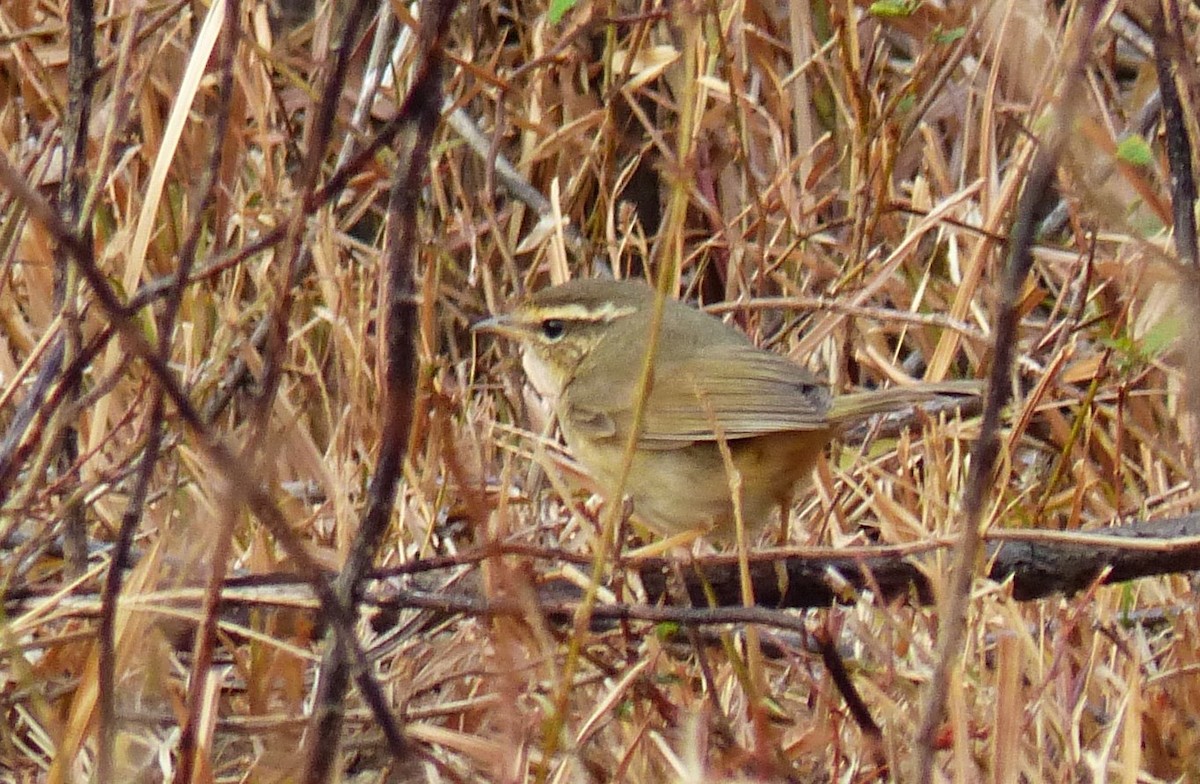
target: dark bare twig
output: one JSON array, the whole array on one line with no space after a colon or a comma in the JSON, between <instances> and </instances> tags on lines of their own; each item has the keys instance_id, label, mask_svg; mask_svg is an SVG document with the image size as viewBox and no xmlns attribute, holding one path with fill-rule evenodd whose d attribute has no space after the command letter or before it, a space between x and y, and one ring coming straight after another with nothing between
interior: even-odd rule
<instances>
[{"instance_id":1,"label":"dark bare twig","mask_svg":"<svg viewBox=\"0 0 1200 784\"><path fill-rule=\"evenodd\" d=\"M974 14L970 26L957 41L951 51L943 60L936 75L926 88L921 90L919 101L905 121L898 137L902 140L908 140L925 120L927 113L937 99L944 94L942 87L960 66L963 58L969 51L968 45L978 34L986 15L981 13Z\"/></svg>"},{"instance_id":2,"label":"dark bare twig","mask_svg":"<svg viewBox=\"0 0 1200 784\"><path fill-rule=\"evenodd\" d=\"M0 444L0 502L7 499L7 492L17 466L21 465L41 436L41 431L57 413L59 405L68 401L70 396L58 393L45 401L45 396L54 384L73 377L71 373L58 374L67 352L62 335L57 335L50 353L40 368L31 388L21 402ZM86 167L93 177L82 204L76 212L76 225L89 235L103 181L108 174L114 146L129 122L132 90L126 90L115 102L115 111L100 148L98 161L88 161ZM147 23L141 25L142 11L137 5L132 9L128 21L127 31L116 59L117 68L113 78L114 85L125 86L133 49L170 20L187 1L179 1L162 10ZM113 66L114 55L110 55L93 68L92 84ZM63 180L81 176L81 166L67 169ZM162 291L166 290L173 276L164 276ZM92 344L90 358L104 346ZM72 363L80 374L87 363ZM64 125L64 139L69 138L68 128ZM90 47L94 44L89 34L86 45ZM111 336L111 330L104 330L106 336ZM60 195L60 203L67 201Z\"/></svg>"},{"instance_id":3,"label":"dark bare twig","mask_svg":"<svg viewBox=\"0 0 1200 784\"><path fill-rule=\"evenodd\" d=\"M416 366L417 310L415 283L419 244L417 215L420 186L428 170L430 150L441 110L443 42L455 3L451 0L433 0L423 6L421 16L419 71L397 116L413 129L402 136L404 147L399 156L401 163L389 197L388 220L379 309L382 324L383 412L379 458L368 490L367 510L335 586L336 598L349 613L362 593L363 581L388 524L408 448L417 385ZM353 664L341 641L335 639L325 652L313 713L313 730L310 736L306 782L320 784L329 780L336 760L344 713L343 705ZM402 733L386 734L394 758L403 766L412 752ZM375 696L363 694L369 703ZM384 703L374 708L386 711Z\"/></svg>"},{"instance_id":4,"label":"dark bare twig","mask_svg":"<svg viewBox=\"0 0 1200 784\"><path fill-rule=\"evenodd\" d=\"M300 195L301 206L297 211L307 216L321 206L335 201L354 175L363 170L376 154L390 144L405 126L408 118L399 112L373 135L370 141L353 155L329 177L324 184ZM269 230L257 240L218 259L196 273L191 282L204 280L238 265L255 255L277 245L288 237L290 223L284 223ZM218 384L216 393L204 409L204 420L212 422L228 404L236 391L248 379L248 368L243 357L237 356ZM130 301L131 307L141 307L161 295L167 281L152 281L144 286ZM256 328L249 340L250 345L261 351L271 333L271 321L265 318ZM306 253L301 255L291 273L292 281L299 281L307 271L310 255Z\"/></svg>"},{"instance_id":5,"label":"dark bare twig","mask_svg":"<svg viewBox=\"0 0 1200 784\"><path fill-rule=\"evenodd\" d=\"M1032 601L1148 577L1200 571L1200 513L1182 517L1136 522L1093 532L992 529L987 536L987 579L1010 583L1014 601ZM750 577L759 609L770 612L818 608L855 600L863 592L872 591L882 602L905 598L916 604L932 604L935 596L921 561L950 546L949 542L937 541L917 545L846 548L767 549L748 554ZM437 572L469 567L504 555L536 561L587 565L589 556L560 549L515 545L491 545L456 555L420 559L396 566L369 570L364 577L379 586L361 597L365 604L396 611L425 608L443 617L460 614L486 616L505 604L484 599L478 585L467 580L446 591ZM664 605L644 612L645 605L603 605L597 609L597 619L671 620L687 624L731 623L740 618L720 613L727 608L741 609L743 602L736 554L703 556L692 560L679 588L667 587L679 561L661 557L625 559L621 569L637 572L649 605ZM238 607L307 606L313 601L294 590L309 581L302 575L280 573L227 577L222 583L222 605L228 612ZM574 615L570 603L578 601L579 587L558 580L539 584L536 595L541 609L551 616L560 611L564 621ZM16 614L27 600L47 597L51 588L38 590L16 587L5 596L7 614ZM661 615L661 610L688 610L680 615ZM80 592L75 598L86 603L97 601Z\"/></svg>"},{"instance_id":6,"label":"dark bare twig","mask_svg":"<svg viewBox=\"0 0 1200 784\"><path fill-rule=\"evenodd\" d=\"M920 721L915 738L916 749L912 779L925 782L931 779L936 733L947 697L950 671L958 659L966 629L967 606L982 541L980 528L1000 448L1000 418L1011 392L1010 376L1016 353L1019 297L1033 260L1031 250L1040 209L1050 194L1060 152L1073 118L1073 103L1068 94L1060 101L1057 122L1036 152L1017 210L995 317L995 353L989 375L980 435L973 449L964 503L963 531L955 553L955 565L938 637L936 661L921 706ZM1092 36L1098 21L1101 3L1089 2L1081 13L1081 28L1075 59L1068 73L1068 80L1083 80Z\"/></svg>"},{"instance_id":7,"label":"dark bare twig","mask_svg":"<svg viewBox=\"0 0 1200 784\"><path fill-rule=\"evenodd\" d=\"M222 28L218 70L221 80L207 176L203 178L192 225L179 254L179 264L158 319L159 356L166 362L170 357L177 316L211 208L216 198L226 133L229 128L233 98L233 65L239 37L238 23L241 5L237 0L227 0ZM221 513L222 530L216 534L199 626L195 634L187 697L187 715L181 728L175 781L184 784L192 781L192 772L197 763L197 741L200 730L204 690L216 643L221 587L232 546L232 526L242 499L234 494ZM150 433L144 455L143 470L137 478L135 497L141 496L135 507L133 498L123 519L119 542L124 548L113 555L115 568L125 559L142 510L141 502L145 497L164 434L164 397L160 386L155 389L151 408Z\"/></svg>"},{"instance_id":8,"label":"dark bare twig","mask_svg":"<svg viewBox=\"0 0 1200 784\"><path fill-rule=\"evenodd\" d=\"M57 202L66 223L77 226L90 245L91 231L82 204L89 177L85 161L96 65L93 41L94 19L90 0L75 0L68 6L68 104L62 131L64 157L62 177ZM68 259L64 255L54 270L54 309L61 318L61 326L29 391L19 405L0 443L0 503L7 502L9 487L19 464L39 442L29 436L29 429L36 421L40 432L57 414L57 407L47 411L41 408L45 398L56 382L68 387L59 399L72 400L77 394L80 376L76 374L60 374L63 362L77 351L81 340ZM87 553L86 526L82 508L75 506L65 509L64 551L69 573L78 574L84 567ZM76 430L68 421L49 424L50 437L58 444L54 462L60 475L77 473L78 443ZM8 533L0 529L0 537Z\"/></svg>"},{"instance_id":9,"label":"dark bare twig","mask_svg":"<svg viewBox=\"0 0 1200 784\"><path fill-rule=\"evenodd\" d=\"M1000 582L1012 580L1012 598L1023 602L1060 594L1071 595L1096 583L1109 584L1163 574L1176 574L1200 570L1200 515L1143 522L1091 533L1065 532L991 531L986 552L987 578ZM824 607L869 589L887 600L904 597L925 605L934 602L932 587L916 552L886 552L814 557L770 550L752 557L751 570L756 599L764 606L791 609ZM741 603L736 565L730 557L704 559L700 567L708 594L703 591L699 579L688 582L687 593L693 605L734 606ZM664 563L644 562L636 565L651 602L667 595ZM1147 539L1156 540L1151 548L1139 543Z\"/></svg>"},{"instance_id":10,"label":"dark bare twig","mask_svg":"<svg viewBox=\"0 0 1200 784\"><path fill-rule=\"evenodd\" d=\"M47 396L60 378L59 371L65 358L66 346L63 338L59 335L46 355L44 364L34 379L25 397L18 406L0 444L0 503L8 503L9 491L18 468L28 456L38 441L38 437L45 424L45 418L57 409L57 405L50 408L43 408ZM7 533L0 527L0 539ZM65 400L66 394L60 397Z\"/></svg>"},{"instance_id":11,"label":"dark bare twig","mask_svg":"<svg viewBox=\"0 0 1200 784\"><path fill-rule=\"evenodd\" d=\"M821 626L813 634L824 665L856 724L867 738L873 754L878 776L885 781L889 777L889 767L884 749L884 740L881 728L871 715L870 710L856 688L827 626Z\"/></svg>"},{"instance_id":12,"label":"dark bare twig","mask_svg":"<svg viewBox=\"0 0 1200 784\"><path fill-rule=\"evenodd\" d=\"M225 444L213 435L174 376L168 364L162 361L131 317L129 308L121 302L103 272L97 268L89 252L57 212L38 195L11 166L5 157L0 156L0 181L51 234L64 252L68 252L93 291L97 302L129 351L144 363L171 402L182 422L196 439L198 447L214 468L231 485L232 492L243 494L252 513L259 518L300 570L319 598L326 619L352 656L356 681L365 694L374 693L379 699L368 702L374 711L382 700L378 684L370 673L365 655L354 634L353 619L343 608L316 563L268 492L254 481L253 475ZM385 727L392 723L392 716L386 711L375 718Z\"/></svg>"},{"instance_id":13,"label":"dark bare twig","mask_svg":"<svg viewBox=\"0 0 1200 784\"><path fill-rule=\"evenodd\" d=\"M263 321L267 326L263 355L264 364L260 391L256 403L262 420L267 419L279 385L285 360L288 324L295 295L295 285L303 270L309 266L307 250L303 241L309 215L308 206L317 187L323 162L331 141L338 103L344 88L351 57L356 47L369 0L356 0L347 11L340 40L333 52L333 65L326 79L307 137L308 149L298 178L299 198L288 220L282 255L287 260L277 286L278 294L272 315Z\"/></svg>"},{"instance_id":14,"label":"dark bare twig","mask_svg":"<svg viewBox=\"0 0 1200 784\"><path fill-rule=\"evenodd\" d=\"M1191 268L1199 264L1195 215L1194 210L1197 198L1197 190L1193 172L1192 147L1187 128L1184 109L1176 82L1176 75L1186 51L1180 26L1179 11L1174 0L1163 0L1164 4L1172 6L1169 29L1167 15L1161 6L1155 13L1153 34L1154 60L1162 102L1165 144L1171 177L1175 242L1180 261Z\"/></svg>"},{"instance_id":15,"label":"dark bare twig","mask_svg":"<svg viewBox=\"0 0 1200 784\"><path fill-rule=\"evenodd\" d=\"M68 105L63 128L64 172L59 191L59 209L67 222L75 225L85 243L91 244L92 234L89 221L83 220L82 203L91 176L86 166L87 146L96 63L93 37L95 24L92 0L71 0L68 13L69 38L68 85ZM63 317L63 352L53 352L60 362L78 351L82 338L69 259L64 256L56 263L54 295L56 311ZM87 559L87 529L83 507L75 503L64 512L64 548L69 576L77 576L83 573ZM59 474L78 473L78 432L74 424L64 422L58 430L58 451L56 461ZM78 396L80 376L62 379L71 383L69 398Z\"/></svg>"},{"instance_id":16,"label":"dark bare twig","mask_svg":"<svg viewBox=\"0 0 1200 784\"><path fill-rule=\"evenodd\" d=\"M1153 29L1154 59L1162 103L1165 144L1170 174L1175 246L1182 268L1181 304L1190 318L1195 319L1200 313L1200 250L1198 246L1195 214L1197 190L1193 168L1193 150L1187 122L1188 111L1176 80L1189 68L1178 3L1173 0L1161 0L1154 12ZM1200 455L1196 452L1200 439L1200 345L1194 340L1186 340L1182 342L1185 367L1184 401L1191 438L1193 482L1200 476Z\"/></svg>"}]
</instances>

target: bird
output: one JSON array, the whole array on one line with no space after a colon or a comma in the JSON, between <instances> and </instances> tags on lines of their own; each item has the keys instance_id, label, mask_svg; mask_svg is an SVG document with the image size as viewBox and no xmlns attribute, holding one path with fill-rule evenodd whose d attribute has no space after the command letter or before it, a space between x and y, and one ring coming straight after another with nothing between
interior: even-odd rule
<instances>
[{"instance_id":1,"label":"bird","mask_svg":"<svg viewBox=\"0 0 1200 784\"><path fill-rule=\"evenodd\" d=\"M812 372L782 356L756 346L745 334L722 320L675 299L665 298L640 423L628 472L622 477L626 446L635 425L635 411L653 319L656 291L642 280L578 279L536 291L507 312L476 322L472 331L497 335L519 343L524 372L537 392L552 403L568 450L594 480L607 502L621 502L618 491L631 501L633 519L666 538L693 531L718 541L734 541L738 518L749 535L762 531L778 507L785 523L791 501L834 436L845 424L951 393L972 392L972 382L919 385L836 396Z\"/></svg>"}]
</instances>

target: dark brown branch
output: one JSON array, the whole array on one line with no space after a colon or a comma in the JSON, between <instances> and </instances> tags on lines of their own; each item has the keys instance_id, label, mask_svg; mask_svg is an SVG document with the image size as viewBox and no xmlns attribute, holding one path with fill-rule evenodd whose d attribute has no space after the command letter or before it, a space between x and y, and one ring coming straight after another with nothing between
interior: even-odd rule
<instances>
[{"instance_id":1,"label":"dark brown branch","mask_svg":"<svg viewBox=\"0 0 1200 784\"><path fill-rule=\"evenodd\" d=\"M131 311L120 299L104 274L96 265L88 247L84 246L58 213L15 171L4 156L0 155L0 183L52 234L62 251L68 253L91 288L99 306L129 351L144 363L176 410L181 421L194 436L202 452L212 465L231 485L234 492L244 496L252 513L259 518L302 572L320 600L326 620L335 630L340 644L348 647L355 663L354 676L364 694L381 694L354 632L353 619L324 578L320 569L267 491L256 483L253 475L225 444L213 435L185 392L176 380L169 365L161 359L131 318ZM390 714L376 715L381 724L390 723Z\"/></svg>"},{"instance_id":2,"label":"dark brown branch","mask_svg":"<svg viewBox=\"0 0 1200 784\"><path fill-rule=\"evenodd\" d=\"M1193 96L1187 86L1195 83L1195 73L1191 65L1182 29L1179 4L1174 0L1160 0L1154 13L1153 30L1154 60L1163 109L1164 136L1170 174L1174 237L1178 257L1182 267L1181 305L1186 318L1193 322L1200 316L1200 277L1196 273L1200 262L1195 213L1197 197L1192 144L1187 119L1195 110ZM1183 340L1182 344L1182 365L1186 369L1183 402L1190 439L1193 483L1200 475L1200 455L1195 450L1200 437L1200 345L1194 340ZM1180 90L1180 81L1186 89Z\"/></svg>"},{"instance_id":3,"label":"dark brown branch","mask_svg":"<svg viewBox=\"0 0 1200 784\"><path fill-rule=\"evenodd\" d=\"M234 89L233 70L239 35L238 22L241 5L237 0L229 0L225 6L219 60L220 88L207 175L201 178L200 192L195 201L195 216L179 255L179 263L158 318L159 356L165 361L170 358L177 317L216 194L227 132L230 124ZM220 587L226 572L233 539L232 522L236 506L231 503L222 512L222 529L215 538L199 631L195 637L187 695L187 714L181 729L175 782L190 783L197 760L205 677L212 663L219 619ZM114 568L125 560L143 510L154 466L158 461L164 435L164 396L160 385L155 390L151 406L150 431L133 497L122 520L119 541L121 547L114 556ZM112 611L115 616L115 593Z\"/></svg>"},{"instance_id":4,"label":"dark brown branch","mask_svg":"<svg viewBox=\"0 0 1200 784\"><path fill-rule=\"evenodd\" d=\"M859 548L855 553L782 550L757 551L748 557L757 606L751 616L744 615L735 555L716 555L697 559L686 568L682 595L670 592L666 576L679 562L666 558L628 559L622 567L637 573L647 593L646 605L600 605L595 617L606 621L624 619L698 624L751 622L793 629L795 618L777 611L818 608L855 600L862 592L871 591L884 602L902 598L928 605L935 598L919 561L950 546L946 541L921 546ZM1012 597L1019 602L1077 593L1094 587L1156 576L1200 572L1200 513L1174 518L1138 522L1094 532L1057 532L1000 529L989 532L987 579L1012 582ZM506 612L504 602L489 601L467 583L458 583L452 593L437 590L438 572L472 566L501 555L539 561L588 564L588 557L555 549L517 546L483 548L456 556L416 560L400 566L368 571L365 579L379 582L362 596L363 603L388 610L425 609L441 619L458 614L486 616ZM287 573L230 577L224 580L222 602L227 611L240 606L317 607L310 596L297 596L289 587L300 589L310 581L304 576ZM551 581L538 587L542 611L569 619L580 591L572 584ZM22 601L47 595L45 591L14 589L5 596L7 615L20 613ZM414 579L417 587L397 587L396 580ZM512 612L526 613L529 605L513 603ZM786 575L786 588L780 591L779 564ZM705 582L714 593L711 604L704 591ZM285 602L273 598L281 590L288 596ZM380 618L375 625L384 627L387 618Z\"/></svg>"},{"instance_id":5,"label":"dark brown branch","mask_svg":"<svg viewBox=\"0 0 1200 784\"><path fill-rule=\"evenodd\" d=\"M995 466L1000 453L1000 424L1002 411L1010 395L1012 369L1017 351L1020 294L1033 261L1032 250L1036 227L1051 196L1060 152L1070 130L1075 108L1069 92L1058 107L1057 121L1037 147L1016 211L994 322L994 352L979 437L973 448L965 495L962 533L957 546L942 621L938 631L936 661L922 699L911 777L923 781L931 779L937 727L941 722L950 682L950 671L959 658L966 629L967 610L981 538L983 511L991 491ZM1091 39L1098 22L1101 4L1093 0L1081 9L1078 48L1066 76L1069 80L1083 82Z\"/></svg>"},{"instance_id":6,"label":"dark brown branch","mask_svg":"<svg viewBox=\"0 0 1200 784\"><path fill-rule=\"evenodd\" d=\"M614 620L672 621L681 624L758 623L781 628L797 628L798 620L785 611L818 608L855 600L862 592L873 591L882 602L906 597L919 604L932 604L935 597L919 559L947 546L942 542L903 556L896 553L904 548L863 548L863 555L817 555L780 551L760 551L750 555L750 574L757 607L742 608L742 587L735 555L711 556L697 560L684 570L683 594L673 593L669 581L677 562L667 558L639 559L628 564L645 586L648 605L599 605L593 617L602 626ZM1057 594L1070 595L1092 587L1163 575L1200 571L1200 513L1177 518L1140 522L1096 532L992 531L987 549L987 579L1012 582L1012 597L1018 601L1032 601ZM427 609L439 617L461 613L488 616L505 606L468 589L449 593L380 589L389 599L377 599L378 605L395 609ZM541 607L548 617L569 623L579 590L572 585L554 582L539 587ZM547 551L537 556L549 560L575 560L558 551ZM401 570L379 570L372 575L379 580L396 576ZM483 558L466 553L457 565ZM419 571L418 564L408 564L403 572ZM528 606L513 606L513 612L526 613Z\"/></svg>"},{"instance_id":7,"label":"dark brown branch","mask_svg":"<svg viewBox=\"0 0 1200 784\"><path fill-rule=\"evenodd\" d=\"M889 767L884 747L884 739L882 730L872 716L868 707L856 688L828 628L824 626L815 632L814 638L826 669L846 704L849 711L856 724L867 740L875 762L877 775L880 780L887 780L889 776Z\"/></svg>"},{"instance_id":8,"label":"dark brown branch","mask_svg":"<svg viewBox=\"0 0 1200 784\"><path fill-rule=\"evenodd\" d=\"M422 58L411 88L399 112L399 119L412 130L401 135L400 166L389 196L388 219L379 308L382 325L383 414L380 451L369 488L367 509L347 560L334 586L337 599L347 609L354 607L362 593L363 581L387 528L409 445L417 382L416 352L418 324L415 280L419 246L418 215L420 188L428 172L430 152L442 105L442 47L455 3L451 0L433 0L423 5L419 35ZM330 780L339 745L344 713L344 702L354 662L338 638L325 650L313 713L313 730L309 739L306 783L321 784ZM398 729L384 728L392 754L402 766L413 750ZM362 695L376 712L389 710L381 694Z\"/></svg>"},{"instance_id":9,"label":"dark brown branch","mask_svg":"<svg viewBox=\"0 0 1200 784\"><path fill-rule=\"evenodd\" d=\"M88 136L96 66L94 40L95 22L92 0L70 0L68 14L69 38L68 79L68 105L63 127L64 171L60 185L58 207L67 222L76 227L85 243L92 244L91 222L82 219L82 203L91 176L86 165ZM55 308L63 319L62 339L64 350L51 353L59 362L72 356L79 350L82 337L68 257L62 256L56 263L54 292ZM69 575L73 577L83 574L87 559L87 530L83 507L74 504L64 515L64 547ZM73 423L64 423L58 435L56 462L60 475L77 475L78 432ZM77 397L81 376L63 377L59 383L70 383L69 398Z\"/></svg>"},{"instance_id":10,"label":"dark brown branch","mask_svg":"<svg viewBox=\"0 0 1200 784\"><path fill-rule=\"evenodd\" d=\"M1154 15L1153 35L1155 67L1162 101L1165 143L1171 179L1175 242L1180 261L1192 268L1199 263L1194 209L1197 197L1197 193L1193 170L1192 147L1176 77L1186 52L1177 8L1173 8L1168 22L1166 10L1160 6ZM1164 0L1165 5L1176 6L1169 0Z\"/></svg>"},{"instance_id":11,"label":"dark brown branch","mask_svg":"<svg viewBox=\"0 0 1200 784\"><path fill-rule=\"evenodd\" d=\"M1200 571L1200 514L1178 518L1143 522L1090 534L1062 532L1055 537L1031 534L1024 542L1017 538L1030 532L1019 531L1003 532L1005 541L991 541L987 548L988 578L1000 582L1011 579L1013 599L1025 602L1058 594L1071 595L1096 583L1109 584L1160 575ZM764 554L757 554L751 562L751 577L756 599L763 606L791 609L823 607L863 591L874 590L885 600L908 596L922 604L933 603L932 589L916 557L888 555L861 557L783 557L786 587L780 591L777 560L764 560ZM704 580L712 588L719 606L741 605L741 591L736 561L724 558L700 562L698 574L685 586L692 605L705 605ZM665 561L640 565L639 572L652 602L666 596ZM1165 539L1161 550L1130 545L1144 539Z\"/></svg>"}]
</instances>

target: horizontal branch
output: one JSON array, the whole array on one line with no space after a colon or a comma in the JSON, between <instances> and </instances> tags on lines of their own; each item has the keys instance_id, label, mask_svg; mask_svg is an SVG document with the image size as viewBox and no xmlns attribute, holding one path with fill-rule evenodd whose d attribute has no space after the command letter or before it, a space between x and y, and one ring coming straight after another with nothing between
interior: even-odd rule
<instances>
[{"instance_id":1,"label":"horizontal branch","mask_svg":"<svg viewBox=\"0 0 1200 784\"><path fill-rule=\"evenodd\" d=\"M639 576L648 602L602 605L593 613L599 626L617 620L667 621L698 626L719 623L753 623L789 628L797 621L775 611L822 607L851 600L867 590L886 600L907 596L921 604L933 603L933 589L926 571L930 558L951 545L950 539L910 545L843 549L813 548L757 551L748 557L756 607L743 609L735 555L713 555L686 561L675 558L628 558L622 568ZM1000 582L1012 579L1012 598L1025 602L1057 594L1069 595L1093 586L1154 576L1200 571L1200 513L1177 518L1137 522L1096 532L999 529L987 533L988 578ZM394 568L376 570L362 601L380 612L373 625L379 630L394 625L402 610L425 610L428 616L417 623L422 626L456 615L489 616L527 614L529 604L484 596L472 574L443 590L445 569L460 569L499 556L541 561L584 563L587 556L555 549L499 545L451 557L420 560ZM289 574L235 576L227 580L222 599L224 622L237 626L245 621L250 608L312 612L319 608L302 578ZM549 618L570 619L580 593L577 586L556 579L539 585L540 611ZM180 589L167 595L126 597L143 606L199 606L200 590ZM6 614L14 618L42 599L50 600L54 591L13 588L5 599ZM58 602L57 610L92 616L98 611L98 596L78 594Z\"/></svg>"},{"instance_id":2,"label":"horizontal branch","mask_svg":"<svg viewBox=\"0 0 1200 784\"><path fill-rule=\"evenodd\" d=\"M999 530L987 534L987 578L1000 582L1012 579L1012 596L1021 602L1058 594L1071 595L1096 583L1107 584L1160 575L1200 570L1200 514L1177 518L1140 522L1094 532ZM768 561L756 556L750 564L751 581L758 606L795 609L827 606L842 598L870 589L886 599L908 594L922 604L933 603L933 591L918 555L884 554L822 557L786 556ZM685 592L693 606L707 605L706 584L716 606L734 606L742 604L737 565L732 557L723 557L717 561L699 561L684 572ZM640 574L650 600L656 602L667 595L669 563L642 564Z\"/></svg>"}]
</instances>

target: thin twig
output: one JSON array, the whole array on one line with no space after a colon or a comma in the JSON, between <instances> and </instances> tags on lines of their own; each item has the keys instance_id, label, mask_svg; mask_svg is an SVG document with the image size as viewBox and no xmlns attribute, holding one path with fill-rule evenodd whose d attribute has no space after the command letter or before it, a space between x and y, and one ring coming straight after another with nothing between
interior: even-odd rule
<instances>
[{"instance_id":1,"label":"thin twig","mask_svg":"<svg viewBox=\"0 0 1200 784\"><path fill-rule=\"evenodd\" d=\"M82 245L69 226L15 171L4 156L0 156L0 181L53 236L63 251L70 254L95 295L97 302L124 342L126 349L139 358L161 386L183 423L196 439L201 452L221 476L239 493L245 494L249 508L264 524L296 565L319 597L326 619L343 645L350 651L354 676L382 727L400 737L390 713L382 699L380 688L371 673L364 653L355 636L352 618L326 581L319 566L289 525L288 521L267 491L256 483L254 476L222 441L212 434L171 371L132 319L128 307L120 301L104 273L95 266L88 247Z\"/></svg>"},{"instance_id":2,"label":"thin twig","mask_svg":"<svg viewBox=\"0 0 1200 784\"><path fill-rule=\"evenodd\" d=\"M931 781L936 736L948 694L951 670L958 662L967 624L967 607L981 546L984 509L993 483L993 474L1000 451L1000 419L1011 392L1010 375L1015 359L1021 291L1033 262L1032 249L1039 212L1050 192L1056 173L1059 156L1075 113L1071 91L1067 91L1060 102L1055 125L1040 143L1018 205L995 318L995 344L979 438L973 449L964 503L963 530L955 553L954 568L938 638L934 667L922 701L919 723L915 739L916 751L913 767L913 781ZM1082 12L1075 60L1067 76L1068 82L1083 79L1091 42L1102 4L1090 1Z\"/></svg>"},{"instance_id":3,"label":"thin twig","mask_svg":"<svg viewBox=\"0 0 1200 784\"><path fill-rule=\"evenodd\" d=\"M365 577L387 527L408 450L417 383L416 364L417 322L415 284L419 245L417 213L422 182L428 169L430 152L441 109L443 42L455 3L451 0L431 0L423 9L419 38L422 58L409 93L398 113L414 130L402 136L406 146L399 156L402 165L391 189L379 311L382 324L384 401L380 450L368 493L368 507L334 589L338 601L349 610L360 598ZM337 756L329 751L338 747L344 713L344 699L349 683L353 663L342 641L336 638L324 654L313 712L313 726L309 740L305 781L309 784L323 784L330 779ZM401 734L387 736L394 760L404 766L414 751ZM363 694L370 703L374 696Z\"/></svg>"},{"instance_id":4,"label":"thin twig","mask_svg":"<svg viewBox=\"0 0 1200 784\"><path fill-rule=\"evenodd\" d=\"M215 199L233 98L233 65L238 43L238 27L241 5L237 0L225 0L218 69L221 79L208 170L201 183L192 224L180 252L174 281L160 311L157 326L159 357L165 362L170 359L177 318L188 278L195 263L198 248ZM205 690L217 640L221 587L232 547L234 522L243 500L234 489L233 497L228 499L219 516L220 526L215 534L201 619L193 640L193 653L187 693L187 715L181 726L175 783L190 784L193 770L203 762L197 759ZM110 578L118 586L111 593L114 617L120 572L131 545L164 435L164 398L161 387L154 389L150 418L150 430L133 496L123 520Z\"/></svg>"}]
</instances>

